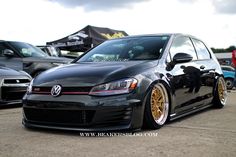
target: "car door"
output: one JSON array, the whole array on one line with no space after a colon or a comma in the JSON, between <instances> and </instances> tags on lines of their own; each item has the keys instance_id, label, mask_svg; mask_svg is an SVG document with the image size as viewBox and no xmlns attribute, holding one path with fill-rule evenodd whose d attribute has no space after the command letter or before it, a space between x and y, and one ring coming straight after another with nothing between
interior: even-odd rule
<instances>
[{"instance_id":1,"label":"car door","mask_svg":"<svg viewBox=\"0 0 236 157\"><path fill-rule=\"evenodd\" d=\"M16 51L9 46L6 42L0 42L0 65L11 68L17 70L23 70L23 62L22 58L18 55ZM4 49L5 51L6 49L10 50L14 52L14 55L10 56L6 56L4 53Z\"/></svg>"},{"instance_id":2,"label":"car door","mask_svg":"<svg viewBox=\"0 0 236 157\"><path fill-rule=\"evenodd\" d=\"M204 104L209 104L211 101L213 96L213 92L215 73L216 67L217 67L215 62L211 57L210 53L208 49L203 42L197 39L193 38L192 39L193 43L197 53L198 58L197 63L196 61L198 67L200 67L201 77L201 88L199 94L199 100L204 102Z\"/></svg>"},{"instance_id":3,"label":"car door","mask_svg":"<svg viewBox=\"0 0 236 157\"><path fill-rule=\"evenodd\" d=\"M189 110L199 103L198 102L197 98L199 97L199 93L201 89L200 78L201 77L200 68L198 64L197 63L197 55L191 40L188 36L184 36L180 35L176 36L172 43L170 47L169 52L172 61L173 63L173 57L178 53L185 53L190 55L193 57L192 61L185 63L178 63L174 65L170 71L171 77L171 82L173 89L172 88L174 95L175 103L172 107L175 113L180 114Z\"/></svg>"}]
</instances>

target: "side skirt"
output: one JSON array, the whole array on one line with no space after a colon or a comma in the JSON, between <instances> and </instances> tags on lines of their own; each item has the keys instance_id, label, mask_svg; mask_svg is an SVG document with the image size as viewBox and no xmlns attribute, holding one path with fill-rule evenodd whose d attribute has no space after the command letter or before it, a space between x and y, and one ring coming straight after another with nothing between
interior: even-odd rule
<instances>
[{"instance_id":1,"label":"side skirt","mask_svg":"<svg viewBox=\"0 0 236 157\"><path fill-rule=\"evenodd\" d=\"M214 104L210 104L202 106L198 107L195 107L190 110L187 111L181 114L177 114L175 113L170 115L170 121L172 121L179 118L192 114L199 111L203 110L212 106Z\"/></svg>"}]
</instances>

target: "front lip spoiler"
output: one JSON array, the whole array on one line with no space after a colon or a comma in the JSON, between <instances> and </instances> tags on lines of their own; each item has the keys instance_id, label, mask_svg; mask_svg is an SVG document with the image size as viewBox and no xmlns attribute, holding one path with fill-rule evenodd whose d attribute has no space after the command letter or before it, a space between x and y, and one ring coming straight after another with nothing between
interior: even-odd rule
<instances>
[{"instance_id":1,"label":"front lip spoiler","mask_svg":"<svg viewBox=\"0 0 236 157\"><path fill-rule=\"evenodd\" d=\"M128 131L132 130L130 124L122 126L107 127L95 128L81 128L65 127L55 126L43 125L31 123L24 118L22 120L22 124L27 128L37 128L46 129L61 130L72 131L89 132L99 132L104 131L102 132L111 131Z\"/></svg>"}]
</instances>

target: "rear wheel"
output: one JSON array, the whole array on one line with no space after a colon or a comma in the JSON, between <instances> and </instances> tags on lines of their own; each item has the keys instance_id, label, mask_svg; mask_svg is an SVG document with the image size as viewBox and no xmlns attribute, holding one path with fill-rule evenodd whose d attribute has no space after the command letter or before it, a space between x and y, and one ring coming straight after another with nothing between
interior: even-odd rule
<instances>
[{"instance_id":1,"label":"rear wheel","mask_svg":"<svg viewBox=\"0 0 236 157\"><path fill-rule=\"evenodd\" d=\"M157 129L163 126L167 120L169 112L169 99L167 91L163 84L158 83L152 88L147 97L145 106L144 121L144 125L152 129Z\"/></svg>"},{"instance_id":2,"label":"rear wheel","mask_svg":"<svg viewBox=\"0 0 236 157\"><path fill-rule=\"evenodd\" d=\"M225 81L223 77L220 77L217 82L215 93L214 97L213 102L214 107L219 108L223 108L225 106L227 98L227 89Z\"/></svg>"},{"instance_id":3,"label":"rear wheel","mask_svg":"<svg viewBox=\"0 0 236 157\"><path fill-rule=\"evenodd\" d=\"M225 81L227 89L232 89L233 88L234 80L229 78L226 78Z\"/></svg>"}]
</instances>

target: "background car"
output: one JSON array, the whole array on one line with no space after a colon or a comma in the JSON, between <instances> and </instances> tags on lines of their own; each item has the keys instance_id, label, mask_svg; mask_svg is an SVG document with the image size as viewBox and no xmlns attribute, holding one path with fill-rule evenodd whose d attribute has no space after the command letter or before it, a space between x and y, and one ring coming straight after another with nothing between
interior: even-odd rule
<instances>
[{"instance_id":1,"label":"background car","mask_svg":"<svg viewBox=\"0 0 236 157\"><path fill-rule=\"evenodd\" d=\"M12 69L7 68L2 66L0 66L0 106L3 105L18 104L22 102L22 99L24 95L31 80L31 77L26 72L22 71L19 72Z\"/></svg>"},{"instance_id":2,"label":"background car","mask_svg":"<svg viewBox=\"0 0 236 157\"><path fill-rule=\"evenodd\" d=\"M85 52L73 52L69 51L61 50L60 49L53 46L49 46L47 45L45 46L36 46L39 48L50 56L57 57L63 57L72 59L76 59L78 57Z\"/></svg>"},{"instance_id":3,"label":"background car","mask_svg":"<svg viewBox=\"0 0 236 157\"><path fill-rule=\"evenodd\" d=\"M54 57L50 57L50 56L46 54L38 48L30 44L22 42L8 41L6 41L0 40L0 63L4 66L17 70L22 70L26 72L32 76L33 77L37 76L41 72L56 66L60 65L65 64L71 61L70 59Z\"/></svg>"},{"instance_id":4,"label":"background car","mask_svg":"<svg viewBox=\"0 0 236 157\"><path fill-rule=\"evenodd\" d=\"M166 122L206 108L212 106L219 108L223 108L226 103L227 95L227 91L221 68L216 58L210 49L200 40L192 36L180 34L160 34L156 35L130 36L118 39L109 40L92 49L69 65L53 68L44 72L39 75L30 83L27 94L23 97L23 124L27 127L35 127L72 130L89 131L106 131L110 130L139 129L144 125L152 129L157 129L163 126Z\"/></svg>"},{"instance_id":5,"label":"background car","mask_svg":"<svg viewBox=\"0 0 236 157\"><path fill-rule=\"evenodd\" d=\"M45 46L36 46L39 48L43 51L50 56L55 57L62 57L62 55L60 49L52 46L48 46L44 45Z\"/></svg>"},{"instance_id":6,"label":"background car","mask_svg":"<svg viewBox=\"0 0 236 157\"><path fill-rule=\"evenodd\" d=\"M235 69L233 67L229 66L224 66L222 65L221 67L223 72L227 88L228 89L232 89L234 86L235 73Z\"/></svg>"}]
</instances>

